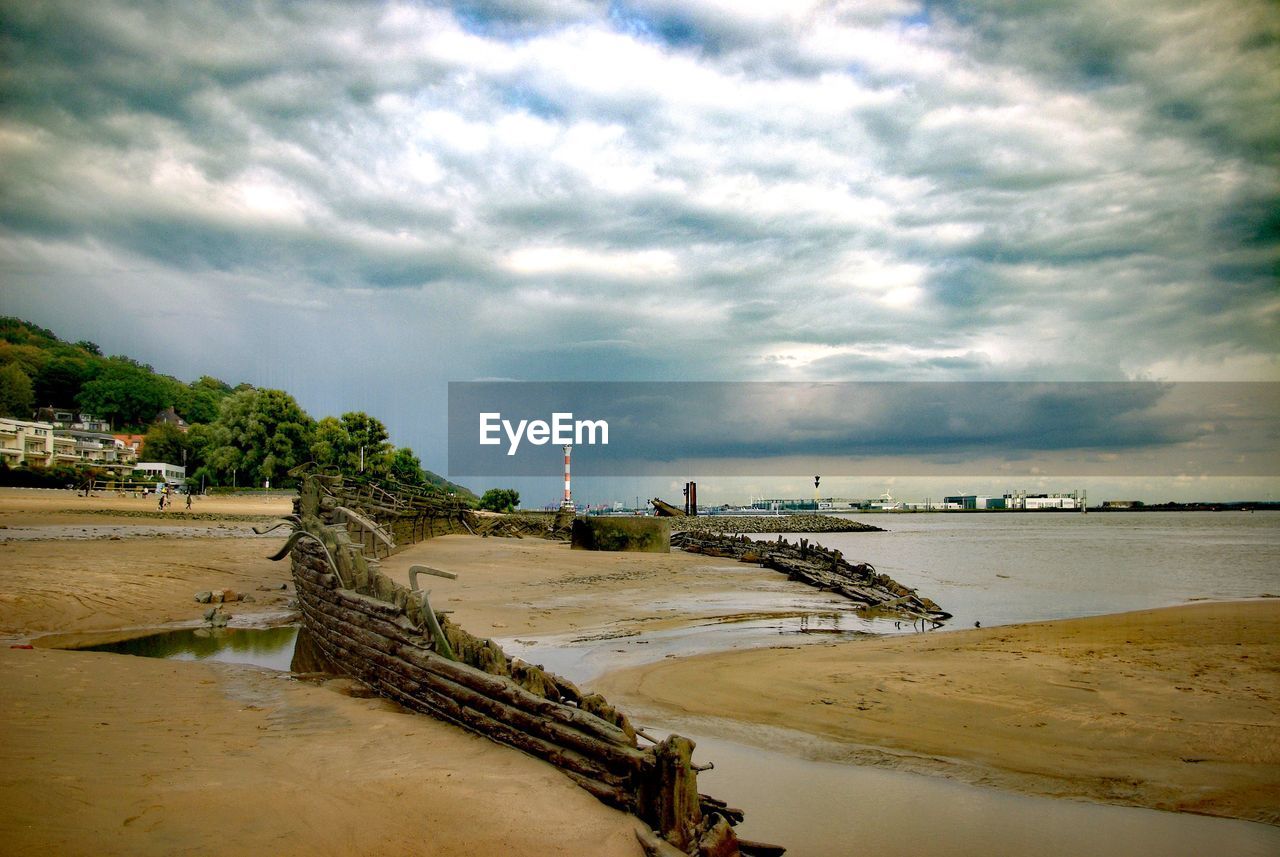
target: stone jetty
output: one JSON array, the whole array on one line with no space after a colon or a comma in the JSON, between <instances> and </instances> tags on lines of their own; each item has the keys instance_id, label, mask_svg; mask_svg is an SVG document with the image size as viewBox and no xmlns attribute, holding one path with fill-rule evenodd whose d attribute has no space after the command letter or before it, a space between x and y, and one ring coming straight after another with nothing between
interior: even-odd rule
<instances>
[{"instance_id":1,"label":"stone jetty","mask_svg":"<svg viewBox=\"0 0 1280 857\"><path fill-rule=\"evenodd\" d=\"M691 516L669 517L672 532L695 532L725 534L750 533L789 533L884 532L882 528L845 518L828 515L800 514L731 516L727 515Z\"/></svg>"}]
</instances>

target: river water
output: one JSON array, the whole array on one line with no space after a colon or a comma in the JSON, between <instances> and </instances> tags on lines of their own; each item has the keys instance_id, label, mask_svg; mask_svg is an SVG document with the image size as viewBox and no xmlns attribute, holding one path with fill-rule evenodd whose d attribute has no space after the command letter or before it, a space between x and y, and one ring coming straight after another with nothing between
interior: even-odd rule
<instances>
[{"instance_id":1,"label":"river water","mask_svg":"<svg viewBox=\"0 0 1280 857\"><path fill-rule=\"evenodd\" d=\"M1198 599L1218 600L1280 595L1280 512L1132 512L1124 513L922 513L849 516L884 528L889 532L820 534L809 537L826 547L841 549L847 559L870 562L880 571L931 598L955 617L948 625L953 628L1069 618L1175 605Z\"/></svg>"}]
</instances>

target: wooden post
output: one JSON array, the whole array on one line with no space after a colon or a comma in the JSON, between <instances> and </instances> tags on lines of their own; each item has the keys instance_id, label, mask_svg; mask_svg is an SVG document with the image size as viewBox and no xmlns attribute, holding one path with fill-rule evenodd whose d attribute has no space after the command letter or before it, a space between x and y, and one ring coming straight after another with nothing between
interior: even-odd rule
<instances>
[{"instance_id":1,"label":"wooden post","mask_svg":"<svg viewBox=\"0 0 1280 857\"><path fill-rule=\"evenodd\" d=\"M681 850L688 851L690 845L696 842L697 828L702 819L696 776L691 760L695 745L692 740L674 735L652 748L656 764L650 780L642 785L639 801L640 816L667 841Z\"/></svg>"}]
</instances>

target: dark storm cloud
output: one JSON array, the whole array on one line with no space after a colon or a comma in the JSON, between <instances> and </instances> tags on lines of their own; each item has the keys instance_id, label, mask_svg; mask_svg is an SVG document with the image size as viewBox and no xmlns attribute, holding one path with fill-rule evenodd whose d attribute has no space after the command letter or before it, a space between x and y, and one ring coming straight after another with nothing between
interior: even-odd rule
<instances>
[{"instance_id":1,"label":"dark storm cloud","mask_svg":"<svg viewBox=\"0 0 1280 857\"><path fill-rule=\"evenodd\" d=\"M679 474L694 460L703 475L733 475L748 460L757 471L781 459L796 473L796 462L809 462L834 475L873 473L886 460L897 461L897 471L967 460L1001 461L1048 470L1070 460L1082 472L1099 463L1107 473L1176 474L1189 471L1275 476L1280 461L1276 454L1274 422L1280 402L1277 384L1037 383L776 383L450 384L450 473L468 475L534 475L545 471L546 461L538 442L526 443L521 456L519 421L552 421L554 413L566 414L565 425L581 419L608 423L608 439L583 437L592 450L593 473L606 475ZM485 416L492 430L484 441Z\"/></svg>"}]
</instances>

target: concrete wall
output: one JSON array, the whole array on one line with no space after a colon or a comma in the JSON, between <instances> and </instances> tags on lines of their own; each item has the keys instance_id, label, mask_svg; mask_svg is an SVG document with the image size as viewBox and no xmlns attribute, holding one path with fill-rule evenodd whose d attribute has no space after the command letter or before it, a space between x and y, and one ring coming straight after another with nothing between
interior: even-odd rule
<instances>
[{"instance_id":1,"label":"concrete wall","mask_svg":"<svg viewBox=\"0 0 1280 857\"><path fill-rule=\"evenodd\" d=\"M610 551L670 552L670 525L668 519L645 517L594 517L574 519L572 527L572 548L577 549Z\"/></svg>"}]
</instances>

